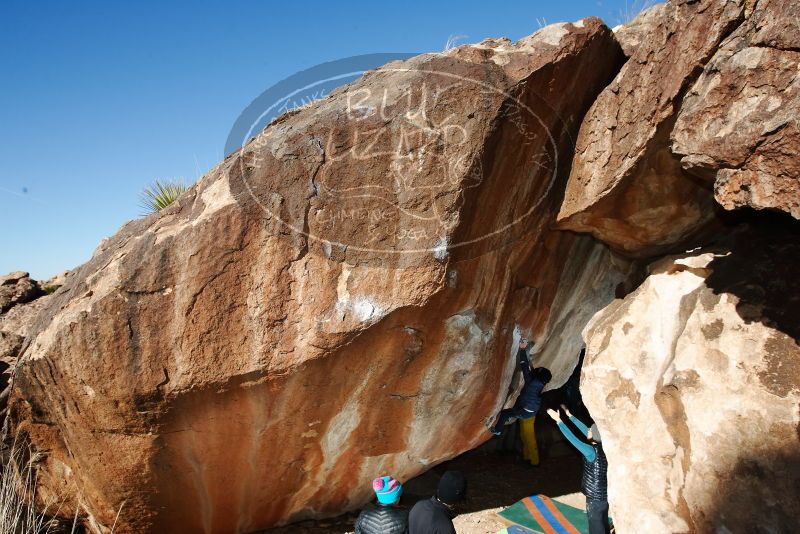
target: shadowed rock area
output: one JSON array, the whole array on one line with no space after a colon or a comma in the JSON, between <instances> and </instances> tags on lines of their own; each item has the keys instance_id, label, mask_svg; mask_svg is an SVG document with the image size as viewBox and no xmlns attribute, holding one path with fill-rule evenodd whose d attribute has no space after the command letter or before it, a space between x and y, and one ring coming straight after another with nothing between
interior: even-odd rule
<instances>
[{"instance_id":1,"label":"shadowed rock area","mask_svg":"<svg viewBox=\"0 0 800 534\"><path fill-rule=\"evenodd\" d=\"M596 100L582 125L564 201L558 216L561 228L588 233L630 255L645 256L664 251L686 239L714 217L712 194L683 170L679 159L670 150L670 134L684 94L721 41L739 25L744 15L744 2L725 1L721 2L669 2L661 9L648 11L642 15L649 30L615 79Z\"/></svg>"},{"instance_id":2,"label":"shadowed rock area","mask_svg":"<svg viewBox=\"0 0 800 534\"><path fill-rule=\"evenodd\" d=\"M791 532L796 530L800 492L797 452L800 439L800 352L798 334L800 294L796 276L798 230L796 207L800 200L796 151L798 56L795 45L800 35L794 3L765 1L671 2L643 13L639 21L617 31L630 58L613 82L605 89L584 119L559 221L561 227L589 233L627 255L649 258L649 276L634 292L595 315L583 334L587 347L581 389L603 435L609 462L609 498L618 532ZM713 203L737 213L723 216ZM659 259L667 251L686 252Z\"/></svg>"},{"instance_id":3,"label":"shadowed rock area","mask_svg":"<svg viewBox=\"0 0 800 534\"><path fill-rule=\"evenodd\" d=\"M800 78L797 71L797 55L800 48L800 7L797 3L761 0L752 14L720 47L707 64L685 99L672 135L674 152L680 156L683 168L713 184L715 199L727 210L742 207L779 209L800 220L800 168L796 155L800 146L800 133L798 129L798 112L800 108Z\"/></svg>"},{"instance_id":4,"label":"shadowed rock area","mask_svg":"<svg viewBox=\"0 0 800 534\"><path fill-rule=\"evenodd\" d=\"M596 315L586 328L587 356L582 384L583 395L602 430L610 467L610 502L619 511L614 521L621 532L719 532L793 532L800 512L798 494L800 478L798 408L800 404L800 346L797 339L797 311L800 306L800 279L788 267L800 256L799 233L773 227L742 228L717 246L663 259L649 266L650 276L635 292Z\"/></svg>"}]
</instances>

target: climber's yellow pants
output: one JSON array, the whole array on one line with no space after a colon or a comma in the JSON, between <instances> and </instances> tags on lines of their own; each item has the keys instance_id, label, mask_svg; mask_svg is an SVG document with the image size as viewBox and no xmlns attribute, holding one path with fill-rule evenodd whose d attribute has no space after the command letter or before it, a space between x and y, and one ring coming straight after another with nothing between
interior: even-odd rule
<instances>
[{"instance_id":1,"label":"climber's yellow pants","mask_svg":"<svg viewBox=\"0 0 800 534\"><path fill-rule=\"evenodd\" d=\"M535 435L534 427L535 417L520 420L520 430L523 447L523 458L535 466L539 464L539 459L538 448Z\"/></svg>"}]
</instances>

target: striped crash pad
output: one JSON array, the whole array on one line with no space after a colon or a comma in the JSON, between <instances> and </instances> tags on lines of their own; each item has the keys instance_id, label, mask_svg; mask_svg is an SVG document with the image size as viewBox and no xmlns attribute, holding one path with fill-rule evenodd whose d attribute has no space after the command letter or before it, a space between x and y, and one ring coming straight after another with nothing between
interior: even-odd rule
<instances>
[{"instance_id":1,"label":"striped crash pad","mask_svg":"<svg viewBox=\"0 0 800 534\"><path fill-rule=\"evenodd\" d=\"M506 534L526 534L530 533L545 534L588 534L588 523L585 511L551 499L543 495L527 497L498 513L499 518L511 526L499 532Z\"/></svg>"},{"instance_id":2,"label":"striped crash pad","mask_svg":"<svg viewBox=\"0 0 800 534\"><path fill-rule=\"evenodd\" d=\"M498 534L539 534L532 530L516 525L512 525L499 531Z\"/></svg>"}]
</instances>

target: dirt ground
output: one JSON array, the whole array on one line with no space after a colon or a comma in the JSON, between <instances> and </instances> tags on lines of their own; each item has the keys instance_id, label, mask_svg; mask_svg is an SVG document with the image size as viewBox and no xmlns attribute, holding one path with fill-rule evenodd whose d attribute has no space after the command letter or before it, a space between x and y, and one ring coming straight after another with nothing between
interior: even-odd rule
<instances>
[{"instance_id":1,"label":"dirt ground","mask_svg":"<svg viewBox=\"0 0 800 534\"><path fill-rule=\"evenodd\" d=\"M417 500L430 497L434 492L439 478L446 470L455 469L464 472L468 483L468 497L454 521L458 534L494 534L504 526L494 514L528 495L542 493L576 507L583 508L586 502L580 492L580 482L582 467L581 458L561 437L555 428L548 425L540 426L537 421L537 433L540 443L540 466L534 467L520 458L518 438L512 435L505 438L505 443L496 437L480 448L466 453L448 462L443 463L424 474L405 483L402 505L410 508ZM266 531L262 534L344 534L353 532L353 527L358 511L327 520L307 521Z\"/></svg>"}]
</instances>

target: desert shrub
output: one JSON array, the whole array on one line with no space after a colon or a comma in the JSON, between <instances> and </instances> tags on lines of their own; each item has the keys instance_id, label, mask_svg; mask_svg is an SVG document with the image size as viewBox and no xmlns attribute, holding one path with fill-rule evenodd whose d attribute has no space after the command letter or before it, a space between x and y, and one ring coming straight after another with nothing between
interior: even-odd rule
<instances>
[{"instance_id":1,"label":"desert shrub","mask_svg":"<svg viewBox=\"0 0 800 534\"><path fill-rule=\"evenodd\" d=\"M176 180L157 180L152 184L144 188L140 196L140 206L143 211L143 215L157 212L171 205L178 197L189 189L189 186L184 183L182 179Z\"/></svg>"},{"instance_id":2,"label":"desert shrub","mask_svg":"<svg viewBox=\"0 0 800 534\"><path fill-rule=\"evenodd\" d=\"M57 289L61 287L60 285L44 285L42 288L45 294L50 294L54 293Z\"/></svg>"}]
</instances>

